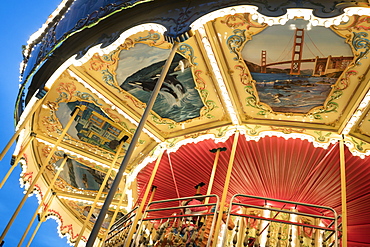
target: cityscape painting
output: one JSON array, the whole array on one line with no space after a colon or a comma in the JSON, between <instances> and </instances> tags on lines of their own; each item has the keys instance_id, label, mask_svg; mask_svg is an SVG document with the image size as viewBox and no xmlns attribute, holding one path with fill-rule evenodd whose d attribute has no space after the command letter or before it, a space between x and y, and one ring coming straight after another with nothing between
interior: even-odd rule
<instances>
[{"instance_id":1,"label":"cityscape painting","mask_svg":"<svg viewBox=\"0 0 370 247\"><path fill-rule=\"evenodd\" d=\"M56 115L58 119L64 127L69 120L71 115L76 106L83 104L86 105L86 109L78 114L68 131L69 136L73 138L105 149L113 152L117 146L119 141L125 136L125 132L121 126L113 121L97 106L91 103L83 102L76 102L60 103Z\"/></svg>"}]
</instances>

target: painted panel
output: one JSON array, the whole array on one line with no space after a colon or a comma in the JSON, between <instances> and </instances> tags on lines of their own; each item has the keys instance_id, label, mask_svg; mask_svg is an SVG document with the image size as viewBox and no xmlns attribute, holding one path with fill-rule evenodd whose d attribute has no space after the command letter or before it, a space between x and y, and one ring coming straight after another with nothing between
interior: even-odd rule
<instances>
[{"instance_id":1,"label":"painted panel","mask_svg":"<svg viewBox=\"0 0 370 247\"><path fill-rule=\"evenodd\" d=\"M336 81L349 64L353 59L353 55L349 46L345 43L345 39L337 35L331 30L324 27L315 27L310 25L308 21L298 19L289 21L284 25L278 25L269 27L264 30L247 43L242 51L242 55L254 80L260 101L267 104L276 112L306 113L315 107L323 105Z\"/></svg>"},{"instance_id":2,"label":"painted panel","mask_svg":"<svg viewBox=\"0 0 370 247\"><path fill-rule=\"evenodd\" d=\"M87 204L87 203L71 201L66 201L69 207L70 206L82 219L86 219L86 217L90 211L91 209L91 205ZM114 213L115 212L109 211L108 210L106 218L103 220L102 228L107 229ZM98 216L100 212L100 208L94 208L94 210L91 216L90 221L91 223L95 223ZM117 218L119 218L123 216L123 215L120 211L117 216Z\"/></svg>"},{"instance_id":3,"label":"painted panel","mask_svg":"<svg viewBox=\"0 0 370 247\"><path fill-rule=\"evenodd\" d=\"M191 65L187 59L178 54L176 54L153 107L153 109L161 118L168 118L176 122L180 122L195 118L200 116L200 110L204 105L195 86L190 67ZM119 56L120 60L116 71L117 77L117 81L124 90L133 95L141 101L147 103L155 86L164 65L169 54L169 50L166 50L155 47L151 47L144 44L137 44L129 50L122 50Z\"/></svg>"},{"instance_id":4,"label":"painted panel","mask_svg":"<svg viewBox=\"0 0 370 247\"><path fill-rule=\"evenodd\" d=\"M69 128L67 133L74 139L89 143L107 150L114 151L117 146L119 141L125 136L125 132L121 126L110 119L107 116L99 107L91 103L74 101L66 103L62 102L59 105L56 115L60 122L64 127L69 120L74 109L79 105L85 105L87 106L85 110L79 112L70 128Z\"/></svg>"},{"instance_id":5,"label":"painted panel","mask_svg":"<svg viewBox=\"0 0 370 247\"><path fill-rule=\"evenodd\" d=\"M73 187L77 189L84 190L98 191L105 178L106 173L100 171L87 166L77 161L72 159L68 159L62 171L58 177L62 179L67 183ZM109 178L102 192L108 192L110 188L113 181L113 178ZM55 163L55 166L59 166L62 161L62 158Z\"/></svg>"}]
</instances>

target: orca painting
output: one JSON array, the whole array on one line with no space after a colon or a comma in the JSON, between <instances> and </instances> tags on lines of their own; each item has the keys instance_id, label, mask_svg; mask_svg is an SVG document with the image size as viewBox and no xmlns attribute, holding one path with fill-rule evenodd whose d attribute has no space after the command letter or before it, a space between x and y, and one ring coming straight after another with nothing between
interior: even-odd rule
<instances>
[{"instance_id":1,"label":"orca painting","mask_svg":"<svg viewBox=\"0 0 370 247\"><path fill-rule=\"evenodd\" d=\"M197 89L196 91L191 69L191 65L189 61L179 54L176 54L170 66L168 73L165 77L158 96L152 109L162 118L168 118L180 122L195 118L200 116L200 110L204 105ZM169 50L153 47L140 43L128 50L122 50L119 56L120 60L116 73L116 79L120 85L120 87L141 101L147 103L153 90L158 80L166 60L169 54Z\"/></svg>"},{"instance_id":2,"label":"orca painting","mask_svg":"<svg viewBox=\"0 0 370 247\"><path fill-rule=\"evenodd\" d=\"M160 90L163 92L166 92L173 96L176 100L178 100L183 97L184 93L185 94L186 90L179 80L177 79L177 75L167 75L164 80ZM160 75L159 74L155 76L150 78L150 81L140 81L128 82L128 84L135 87L140 88L145 91L149 92L153 91L154 88Z\"/></svg>"}]
</instances>

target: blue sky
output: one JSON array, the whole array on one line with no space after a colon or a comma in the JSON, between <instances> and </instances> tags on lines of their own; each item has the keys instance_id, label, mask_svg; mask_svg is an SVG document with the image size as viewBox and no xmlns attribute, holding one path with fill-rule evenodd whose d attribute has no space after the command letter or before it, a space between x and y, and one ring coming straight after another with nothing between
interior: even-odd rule
<instances>
[{"instance_id":1,"label":"blue sky","mask_svg":"<svg viewBox=\"0 0 370 247\"><path fill-rule=\"evenodd\" d=\"M1 117L0 140L0 149L2 150L14 132L14 116L13 118L15 100L18 92L19 78L19 65L22 60L21 47L26 44L29 37L40 28L50 14L54 11L62 0L18 0L16 1L2 1L2 5L0 9L0 26L1 38L0 40L2 57L1 66L2 75L0 80L2 87L0 94ZM0 223L0 230L2 233L5 227L19 202L21 201L23 194L19 184L20 167L17 167L2 189L0 189L0 210L2 217ZM5 238L5 247L16 247L32 216L37 207L37 200L35 196L28 198L24 206ZM49 219L42 225L31 246L44 247L54 246L52 247L68 246L66 238L61 239L58 235L56 221ZM14 145L6 156L0 162L0 179L2 179L10 167L10 159L14 149ZM22 246L26 246L27 240L26 240ZM29 234L32 235L33 227ZM33 225L36 226L37 222Z\"/></svg>"}]
</instances>

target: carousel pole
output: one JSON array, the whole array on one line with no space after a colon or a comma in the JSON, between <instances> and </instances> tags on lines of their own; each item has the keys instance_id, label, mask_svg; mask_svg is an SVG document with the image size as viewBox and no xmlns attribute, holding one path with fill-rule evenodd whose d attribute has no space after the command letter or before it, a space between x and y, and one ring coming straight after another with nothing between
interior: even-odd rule
<instances>
[{"instance_id":1,"label":"carousel pole","mask_svg":"<svg viewBox=\"0 0 370 247\"><path fill-rule=\"evenodd\" d=\"M153 185L151 191L152 192L148 202L148 204L152 202L156 191L157 189L157 187Z\"/></svg>"},{"instance_id":2,"label":"carousel pole","mask_svg":"<svg viewBox=\"0 0 370 247\"><path fill-rule=\"evenodd\" d=\"M105 245L105 241L110 230L115 221L119 211L120 211L120 208L123 202L124 196L122 195L116 208L113 215L108 227L102 239L101 245L99 246L104 247ZM125 187L124 190L122 191L125 191Z\"/></svg>"},{"instance_id":3,"label":"carousel pole","mask_svg":"<svg viewBox=\"0 0 370 247\"><path fill-rule=\"evenodd\" d=\"M69 156L65 155L53 179L49 185L47 190L41 201L38 206L27 228L24 232L22 237L18 245L18 247L20 247L22 244L37 216L40 209L44 204L44 202L49 195L53 188L56 181L64 166L68 159L68 157ZM45 208L44 211L45 212L47 211L49 207L49 203L47 203ZM30 240L28 245L27 246L31 243L34 235L33 235ZM39 225L41 225L42 220L41 220L39 221ZM44 214L43 212L42 215L40 218L42 219ZM35 230L34 234L37 232L38 228L37 226L37 230ZM51 198L49 201L51 202Z\"/></svg>"},{"instance_id":4,"label":"carousel pole","mask_svg":"<svg viewBox=\"0 0 370 247\"><path fill-rule=\"evenodd\" d=\"M339 148L340 146L340 164L341 184L341 191L342 211L342 236L341 240L342 244L343 247L347 247L347 205L346 184L346 176L345 163L344 142L344 136L341 137ZM335 238L336 246L339 246L337 234L336 233Z\"/></svg>"},{"instance_id":5,"label":"carousel pole","mask_svg":"<svg viewBox=\"0 0 370 247\"><path fill-rule=\"evenodd\" d=\"M236 131L234 138L233 144L230 156L227 173L226 175L224 187L221 200L220 201L220 205L219 212L217 218L216 227L213 236L217 238L219 235L223 213L223 212L225 208L225 203L227 198L227 194L229 186L231 175L232 170L237 146L239 135L239 131ZM218 240L217 242L217 239L213 241L213 247L216 247Z\"/></svg>"},{"instance_id":6,"label":"carousel pole","mask_svg":"<svg viewBox=\"0 0 370 247\"><path fill-rule=\"evenodd\" d=\"M49 199L47 204L45 208L40 217L40 220L35 228L35 229L28 242L26 246L27 247L29 247L37 233L43 221L44 216L45 218L45 213L46 213L50 206L50 205L56 196L56 194L57 193L53 192ZM18 247L20 247L24 240L24 239L22 239L20 243L19 242ZM25 236L25 234L24 237L21 238L24 238Z\"/></svg>"},{"instance_id":7,"label":"carousel pole","mask_svg":"<svg viewBox=\"0 0 370 247\"><path fill-rule=\"evenodd\" d=\"M132 141L129 146L125 156L122 162L116 177L109 192L101 211L89 237L86 247L92 247L94 243L102 224L106 214L113 199L114 195L118 188L121 179L131 157L143 128L156 99L165 78L169 69L176 52L177 48L179 44L176 41L173 46L170 54L163 68L159 78L148 102L139 124L137 128L133 137Z\"/></svg>"},{"instance_id":8,"label":"carousel pole","mask_svg":"<svg viewBox=\"0 0 370 247\"><path fill-rule=\"evenodd\" d=\"M72 124L75 118L81 109L82 110L83 110L87 107L83 105L78 107L77 107L74 112L64 129L60 135L57 140L43 164L40 168L39 172L37 174L30 185L27 191L23 197L17 208L13 214L2 234L0 238L0 244L3 241L7 233L18 214L25 202L28 197L34 189L34 187L38 179L44 171L46 168L58 146L61 142L66 134L69 128Z\"/></svg>"},{"instance_id":9,"label":"carousel pole","mask_svg":"<svg viewBox=\"0 0 370 247\"><path fill-rule=\"evenodd\" d=\"M162 151L157 159L156 163L154 167L150 178L147 184L147 187L142 199L141 203L138 209L133 221L131 225L131 227L127 237L125 241L125 245L123 246L127 247L130 246L131 241L135 231L140 229L136 229L136 226L143 213L143 210L148 196L151 190L153 190L152 196L151 197L151 201L155 194L156 188L156 186L152 187L152 184L154 180L156 174L164 151Z\"/></svg>"},{"instance_id":10,"label":"carousel pole","mask_svg":"<svg viewBox=\"0 0 370 247\"><path fill-rule=\"evenodd\" d=\"M210 150L210 152L215 153L216 153L211 174L209 181L207 190L206 195L210 195L213 185L215 175L218 164L219 156L221 151L226 151L226 148L219 148L215 149ZM208 196L205 200L204 204L208 204L209 200L209 198Z\"/></svg>"},{"instance_id":11,"label":"carousel pole","mask_svg":"<svg viewBox=\"0 0 370 247\"><path fill-rule=\"evenodd\" d=\"M24 152L33 141L35 139L36 135L37 134L32 132L30 135L30 137L26 142L24 146L19 152L14 161L14 162L9 169L7 173L0 184L0 189L1 189L9 177L12 172L18 164L18 163L22 157L24 153Z\"/></svg>"},{"instance_id":12,"label":"carousel pole","mask_svg":"<svg viewBox=\"0 0 370 247\"><path fill-rule=\"evenodd\" d=\"M21 124L8 142L7 144L2 151L0 155L0 160L2 160L5 155L20 133L24 128L28 122L28 121L38 109L43 101L42 99L39 99L32 108Z\"/></svg>"},{"instance_id":13,"label":"carousel pole","mask_svg":"<svg viewBox=\"0 0 370 247\"><path fill-rule=\"evenodd\" d=\"M102 193L105 188L106 184L108 181L112 172L114 166L117 160L125 142L128 138L127 136L124 136L122 140L121 140L119 144L115 155L108 170L104 179L95 198L87 216L82 227L75 243L75 247L77 247L86 228L88 223L90 222L90 219L98 201L101 196Z\"/></svg>"},{"instance_id":14,"label":"carousel pole","mask_svg":"<svg viewBox=\"0 0 370 247\"><path fill-rule=\"evenodd\" d=\"M138 212L141 207L142 204L143 206L141 211L140 212L140 216L138 213L135 218L135 219L137 218L138 220L141 219L142 216L144 212L144 208L145 204L149 205L152 201L154 197L155 193L157 189L157 187L155 186L151 186L151 192L152 192L150 197L147 203L145 203L144 198L143 196L143 199L139 208L138 207ZM139 237L140 237L138 233L140 233L141 230L143 226L143 222L142 221L139 227L138 227L136 231L137 233L135 237L136 238L132 240L135 242L138 236ZM131 242L131 238L130 241L127 237L126 242ZM130 231L134 228L132 227L131 227ZM154 177L156 173L156 171L155 170ZM147 185L148 187L146 188L149 188L149 184ZM137 220L135 225L136 225L138 221ZM145 198L146 201L146 199L148 195ZM146 213L145 216L143 217L146 217ZM159 160L158 164L160 162ZM131 225L134 226L134 224ZM152 175L153 177L153 172ZM149 194L150 192L147 193ZM145 197L145 194L144 195ZM134 221L135 223L135 220ZM129 233L130 235L130 232Z\"/></svg>"}]
</instances>

